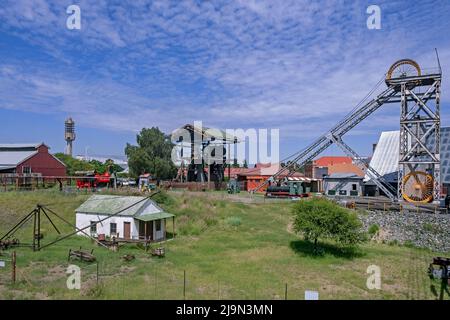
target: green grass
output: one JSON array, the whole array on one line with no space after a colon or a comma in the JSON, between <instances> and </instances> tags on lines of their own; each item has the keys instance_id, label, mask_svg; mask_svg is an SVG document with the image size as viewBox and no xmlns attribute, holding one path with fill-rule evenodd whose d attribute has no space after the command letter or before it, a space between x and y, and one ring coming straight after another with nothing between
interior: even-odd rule
<instances>
[{"instance_id":1,"label":"green grass","mask_svg":"<svg viewBox=\"0 0 450 320\"><path fill-rule=\"evenodd\" d=\"M28 248L16 248L18 259L18 280L15 285L11 284L9 268L0 269L0 299L183 299L183 272L186 271L186 299L284 299L285 284L288 284L288 299L303 299L305 290L318 290L322 299L436 299L429 287L434 284L439 292L439 283L427 279L426 271L432 257L439 254L425 250L404 246L367 243L354 252L341 251L331 243L322 243L323 254L319 256L313 254L311 245L292 233L292 202L253 201L246 193L241 193L243 202L236 202L236 196L218 192L193 193L177 191L158 196L161 206L167 211L177 215L176 223L177 237L165 243L166 258L153 258L139 246L129 245L120 248L119 252L113 252L98 246L90 240L82 237L73 237L46 248L39 252L33 252ZM19 218L32 210L37 203L49 204L52 209L73 223L75 219L74 209L90 195L80 194L65 195L56 191L39 191L41 192L0 193L0 235L8 230ZM66 285L67 252L80 246L88 250L93 249L99 263L100 283L96 283L96 265L74 261L82 270L82 290L67 290ZM382 273L382 290L370 290L366 289L367 267L373 264L380 266ZM48 222L43 221L44 244L58 237ZM30 241L32 226L29 224L17 234L22 242ZM73 231L71 227L54 220L63 233ZM126 263L120 258L127 253L137 256L135 260ZM0 259L8 258L11 250L7 250ZM168 232L173 229L169 223Z\"/></svg>"}]
</instances>

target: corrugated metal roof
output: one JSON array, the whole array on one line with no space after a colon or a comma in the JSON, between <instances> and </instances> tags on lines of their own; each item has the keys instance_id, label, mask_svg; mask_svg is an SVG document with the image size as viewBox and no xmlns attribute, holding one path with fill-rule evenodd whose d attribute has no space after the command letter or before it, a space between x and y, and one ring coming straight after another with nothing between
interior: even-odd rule
<instances>
[{"instance_id":1,"label":"corrugated metal roof","mask_svg":"<svg viewBox=\"0 0 450 320\"><path fill-rule=\"evenodd\" d=\"M397 180L399 153L399 149L400 131L388 131L382 133L379 140L372 158L370 164L378 173L384 176L387 181L396 182ZM441 174L441 179L442 183L450 184L450 127L441 127L440 132L440 144ZM427 140L427 144L432 145L434 144L434 137ZM369 180L366 174L365 180Z\"/></svg>"},{"instance_id":2,"label":"corrugated metal roof","mask_svg":"<svg viewBox=\"0 0 450 320\"><path fill-rule=\"evenodd\" d=\"M174 217L174 215L166 212L159 212L157 213L144 215L140 215L135 217L137 220L144 221L152 221L157 220Z\"/></svg>"},{"instance_id":3,"label":"corrugated metal roof","mask_svg":"<svg viewBox=\"0 0 450 320\"><path fill-rule=\"evenodd\" d=\"M0 166L0 170L7 170L16 168L16 166L1 165Z\"/></svg>"},{"instance_id":4,"label":"corrugated metal roof","mask_svg":"<svg viewBox=\"0 0 450 320\"><path fill-rule=\"evenodd\" d=\"M0 151L0 166L12 166L14 167L26 159L37 153L37 152L38 151L35 150L31 151Z\"/></svg>"},{"instance_id":5,"label":"corrugated metal roof","mask_svg":"<svg viewBox=\"0 0 450 320\"><path fill-rule=\"evenodd\" d=\"M40 143L22 143L4 144L0 144L0 148L36 148L43 144L42 142Z\"/></svg>"},{"instance_id":6,"label":"corrugated metal roof","mask_svg":"<svg viewBox=\"0 0 450 320\"><path fill-rule=\"evenodd\" d=\"M323 156L315 160L314 161L314 165L319 166L327 166L335 164L340 164L347 163L351 164L353 161L351 157L343 156Z\"/></svg>"},{"instance_id":7,"label":"corrugated metal roof","mask_svg":"<svg viewBox=\"0 0 450 320\"><path fill-rule=\"evenodd\" d=\"M122 210L125 210L117 215L120 216L134 216L135 218L146 219L151 219L145 216L153 215L162 213L164 211L150 199L144 200L146 197L134 196L126 196L104 195L93 195L85 202L75 210L78 213L98 214L105 215L112 215ZM148 221L152 220L145 220Z\"/></svg>"},{"instance_id":8,"label":"corrugated metal roof","mask_svg":"<svg viewBox=\"0 0 450 320\"><path fill-rule=\"evenodd\" d=\"M440 134L441 134L440 145L441 172L441 179L442 183L450 184L450 127L441 127Z\"/></svg>"},{"instance_id":9,"label":"corrugated metal roof","mask_svg":"<svg viewBox=\"0 0 450 320\"><path fill-rule=\"evenodd\" d=\"M364 178L354 173L350 172L348 173L334 173L324 177L324 179L339 179L350 178L354 178L358 179L359 177L360 179Z\"/></svg>"},{"instance_id":10,"label":"corrugated metal roof","mask_svg":"<svg viewBox=\"0 0 450 320\"><path fill-rule=\"evenodd\" d=\"M389 181L388 179L392 180L396 175L391 174L398 171L399 151L399 131L386 131L382 132L370 162L370 166L382 176ZM366 174L363 181L369 181L370 179Z\"/></svg>"}]
</instances>

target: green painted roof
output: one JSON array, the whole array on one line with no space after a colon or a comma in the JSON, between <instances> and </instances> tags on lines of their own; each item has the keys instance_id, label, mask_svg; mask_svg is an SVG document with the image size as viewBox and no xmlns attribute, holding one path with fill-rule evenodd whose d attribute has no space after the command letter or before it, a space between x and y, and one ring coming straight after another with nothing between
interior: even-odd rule
<instances>
[{"instance_id":1,"label":"green painted roof","mask_svg":"<svg viewBox=\"0 0 450 320\"><path fill-rule=\"evenodd\" d=\"M148 214L137 216L134 218L141 221L150 221L157 220L174 217L174 215L166 212L161 212L159 213Z\"/></svg>"},{"instance_id":2,"label":"green painted roof","mask_svg":"<svg viewBox=\"0 0 450 320\"><path fill-rule=\"evenodd\" d=\"M138 214L142 211L149 211L147 207L152 207L153 211L150 208L150 212L162 212L163 210L159 207L150 199L144 200L146 197L134 196L126 196L104 195L93 195L85 202L75 210L78 213L98 214L107 215L111 215L115 214L121 210L127 209L117 215L122 216L134 216ZM136 202L137 204L133 206Z\"/></svg>"}]
</instances>

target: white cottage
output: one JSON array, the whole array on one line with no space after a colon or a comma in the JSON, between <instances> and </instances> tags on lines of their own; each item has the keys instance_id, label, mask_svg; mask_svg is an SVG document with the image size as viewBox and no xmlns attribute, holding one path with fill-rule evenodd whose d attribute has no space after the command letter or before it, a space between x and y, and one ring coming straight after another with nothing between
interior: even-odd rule
<instances>
[{"instance_id":1,"label":"white cottage","mask_svg":"<svg viewBox=\"0 0 450 320\"><path fill-rule=\"evenodd\" d=\"M161 241L166 239L166 224L167 218L173 218L173 226L175 226L174 215L166 212L153 201L144 197L134 196L94 195L76 209L76 227L82 229L91 226L83 230L95 237L102 235L106 237L116 237L117 239L132 240L138 240ZM80 231L78 235L84 235Z\"/></svg>"}]
</instances>

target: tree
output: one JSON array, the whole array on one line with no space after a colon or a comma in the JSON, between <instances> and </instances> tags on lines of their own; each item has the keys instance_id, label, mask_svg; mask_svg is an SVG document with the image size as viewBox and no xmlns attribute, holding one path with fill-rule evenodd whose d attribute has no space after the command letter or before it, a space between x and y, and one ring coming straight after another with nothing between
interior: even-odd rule
<instances>
[{"instance_id":1,"label":"tree","mask_svg":"<svg viewBox=\"0 0 450 320\"><path fill-rule=\"evenodd\" d=\"M171 159L171 155L174 145L171 141L169 136L160 131L159 128L152 127L151 129L143 128L137 136L137 146L128 144L125 149L125 152L128 158L128 163L130 171L130 175L137 177L141 174L146 173L150 173L158 179L170 179L176 176L177 169Z\"/></svg>"},{"instance_id":2,"label":"tree","mask_svg":"<svg viewBox=\"0 0 450 320\"><path fill-rule=\"evenodd\" d=\"M243 166L243 168L248 168L248 165L246 159L244 159Z\"/></svg>"},{"instance_id":3,"label":"tree","mask_svg":"<svg viewBox=\"0 0 450 320\"><path fill-rule=\"evenodd\" d=\"M100 174L102 174L108 171L111 173L115 172L119 172L123 171L123 168L116 164L114 164L114 161L110 159L107 160L103 163L97 160L86 161L77 159L72 157L72 156L61 153L56 153L55 156L66 165L67 169L67 174L72 176L76 174L77 171L94 171Z\"/></svg>"},{"instance_id":4,"label":"tree","mask_svg":"<svg viewBox=\"0 0 450 320\"><path fill-rule=\"evenodd\" d=\"M239 168L240 167L238 162L236 157L235 159L234 157L233 162L234 163L230 166L233 168Z\"/></svg>"},{"instance_id":5,"label":"tree","mask_svg":"<svg viewBox=\"0 0 450 320\"><path fill-rule=\"evenodd\" d=\"M332 239L344 246L353 246L365 240L365 233L361 231L362 224L358 219L355 213L332 202L323 198L313 198L313 199L298 202L294 208L295 219L294 224L294 230L304 236L306 241L313 241L314 245L314 251L317 252L319 238L327 238Z\"/></svg>"},{"instance_id":6,"label":"tree","mask_svg":"<svg viewBox=\"0 0 450 320\"><path fill-rule=\"evenodd\" d=\"M53 155L66 165L67 173L70 177L71 176L75 175L75 172L80 171L91 171L95 169L94 165L88 162L74 158L72 156L64 154L65 153L57 153Z\"/></svg>"}]
</instances>

